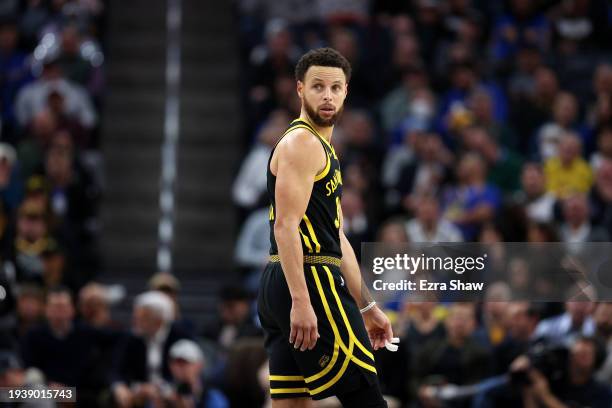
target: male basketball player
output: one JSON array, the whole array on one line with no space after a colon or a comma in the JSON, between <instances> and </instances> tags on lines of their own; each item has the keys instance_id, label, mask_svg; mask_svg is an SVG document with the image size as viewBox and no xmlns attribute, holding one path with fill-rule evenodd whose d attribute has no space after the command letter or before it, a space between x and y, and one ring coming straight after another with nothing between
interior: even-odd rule
<instances>
[{"instance_id":1,"label":"male basketball player","mask_svg":"<svg viewBox=\"0 0 612 408\"><path fill-rule=\"evenodd\" d=\"M297 92L302 104L300 117L293 121L273 150L268 164L267 183L270 200L271 256L262 278L258 302L259 317L266 334L266 348L270 358L270 389L274 408L311 407L311 400L336 395L345 407L387 407L379 388L372 350L384 347L393 337L389 320L372 299L363 281L354 252L343 232L341 201L342 182L339 162L331 142L333 127L342 111L347 94L351 68L347 60L334 49L323 48L310 51L301 58L296 67Z\"/></svg>"}]
</instances>

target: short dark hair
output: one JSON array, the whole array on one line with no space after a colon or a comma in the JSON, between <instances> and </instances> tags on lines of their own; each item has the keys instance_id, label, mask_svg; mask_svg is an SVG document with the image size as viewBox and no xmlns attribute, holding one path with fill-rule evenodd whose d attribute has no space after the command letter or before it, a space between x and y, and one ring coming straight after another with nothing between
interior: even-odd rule
<instances>
[{"instance_id":1,"label":"short dark hair","mask_svg":"<svg viewBox=\"0 0 612 408\"><path fill-rule=\"evenodd\" d=\"M59 295L67 295L69 298L71 303L73 303L73 295L71 290L66 286L59 284L48 289L46 293L46 301L48 302L50 297L52 296Z\"/></svg>"},{"instance_id":2,"label":"short dark hair","mask_svg":"<svg viewBox=\"0 0 612 408\"><path fill-rule=\"evenodd\" d=\"M296 66L295 71L295 79L303 82L307 70L312 66L334 67L341 68L345 74L346 82L349 82L351 75L351 66L347 59L341 54L333 48L326 47L324 48L318 48L309 51L301 57Z\"/></svg>"}]
</instances>

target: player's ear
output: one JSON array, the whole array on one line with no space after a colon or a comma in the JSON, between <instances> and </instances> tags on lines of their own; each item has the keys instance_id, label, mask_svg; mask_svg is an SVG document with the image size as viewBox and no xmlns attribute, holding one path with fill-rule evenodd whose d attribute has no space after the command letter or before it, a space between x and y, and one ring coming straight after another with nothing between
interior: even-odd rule
<instances>
[{"instance_id":1,"label":"player's ear","mask_svg":"<svg viewBox=\"0 0 612 408\"><path fill-rule=\"evenodd\" d=\"M302 98L303 96L303 91L304 85L302 81L298 80L296 85L296 89L299 97Z\"/></svg>"}]
</instances>

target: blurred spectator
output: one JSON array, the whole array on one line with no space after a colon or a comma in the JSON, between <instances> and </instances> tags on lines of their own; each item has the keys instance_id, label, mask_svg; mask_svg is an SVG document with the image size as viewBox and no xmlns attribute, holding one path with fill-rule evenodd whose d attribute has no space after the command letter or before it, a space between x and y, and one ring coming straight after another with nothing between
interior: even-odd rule
<instances>
[{"instance_id":1,"label":"blurred spectator","mask_svg":"<svg viewBox=\"0 0 612 408\"><path fill-rule=\"evenodd\" d=\"M274 19L268 21L265 28L265 43L253 49L251 53L249 61L251 66L252 78L250 82L252 85L249 91L249 98L251 102L261 105L269 101L274 92L274 80L283 76L293 77L293 68L299 56L299 50L292 41L292 36L286 21L281 19Z\"/></svg>"},{"instance_id":2,"label":"blurred spectator","mask_svg":"<svg viewBox=\"0 0 612 408\"><path fill-rule=\"evenodd\" d=\"M23 339L28 332L33 328L43 323L44 318L45 302L43 291L39 287L31 285L21 285L18 290L16 306L17 322L15 329L16 339Z\"/></svg>"},{"instance_id":3,"label":"blurred spectator","mask_svg":"<svg viewBox=\"0 0 612 408\"><path fill-rule=\"evenodd\" d=\"M55 384L63 386L76 386L79 391L79 401L85 403L88 399L89 393L97 394L106 384L107 373L100 372L100 362L98 358L107 350L112 349L115 339L114 335L100 332L74 321L75 311L71 294L66 288L57 287L50 290L47 294L45 309L46 323L31 330L23 340L22 353L26 366L39 368L45 375L49 384Z\"/></svg>"},{"instance_id":4,"label":"blurred spectator","mask_svg":"<svg viewBox=\"0 0 612 408\"><path fill-rule=\"evenodd\" d=\"M355 32L347 28L339 26L333 26L330 31L329 36L329 46L339 52L348 60L351 65L351 77L350 81L352 89L351 94L351 104L354 106L367 106L372 99L377 96L378 88L376 84L376 74L367 64L363 50L360 49L358 38ZM326 1L321 4L330 3Z\"/></svg>"},{"instance_id":5,"label":"blurred spectator","mask_svg":"<svg viewBox=\"0 0 612 408\"><path fill-rule=\"evenodd\" d=\"M428 301L425 297L425 300L419 299L410 302L406 302L403 307L402 317L406 317L406 321L401 323L407 327L400 328L399 333L402 337L402 340L408 343L409 353L415 359L420 353L420 349L431 341L442 340L445 336L445 328L438 315L435 311L437 304L433 301Z\"/></svg>"},{"instance_id":6,"label":"blurred spectator","mask_svg":"<svg viewBox=\"0 0 612 408\"><path fill-rule=\"evenodd\" d=\"M174 325L180 328L182 332L191 336L196 332L194 322L190 319L182 315L179 300L181 288L181 284L177 277L171 273L165 272L158 272L151 277L148 282L148 288L153 291L158 291L167 295L173 301L174 317Z\"/></svg>"},{"instance_id":7,"label":"blurred spectator","mask_svg":"<svg viewBox=\"0 0 612 408\"><path fill-rule=\"evenodd\" d=\"M254 324L251 312L251 299L248 293L240 287L236 286L227 286L222 289L219 295L220 301L218 308L219 310L219 319L206 327L203 332L204 337L212 340L227 350L239 339L243 337L260 336L262 331Z\"/></svg>"},{"instance_id":8,"label":"blurred spectator","mask_svg":"<svg viewBox=\"0 0 612 408\"><path fill-rule=\"evenodd\" d=\"M402 207L406 210L411 212L415 212L416 208L415 206L421 196L436 195L440 193L443 186L451 177L450 175L451 171L449 167L453 156L445 149L438 135L431 133L427 133L413 141L413 144L416 155L415 159L402 167L394 190L400 195Z\"/></svg>"},{"instance_id":9,"label":"blurred spectator","mask_svg":"<svg viewBox=\"0 0 612 408\"><path fill-rule=\"evenodd\" d=\"M94 185L89 174L82 168L78 168L77 158L74 145L70 134L65 131L58 131L54 136L46 152L44 162L44 172L49 184L49 197L52 211L64 226L64 230L76 235L77 239L85 241L93 235L95 226L93 221L96 210L95 202L98 195L97 189Z\"/></svg>"},{"instance_id":10,"label":"blurred spectator","mask_svg":"<svg viewBox=\"0 0 612 408\"><path fill-rule=\"evenodd\" d=\"M464 147L481 155L487 163L488 169L487 181L492 184L498 186L503 192L513 192L519 189L519 177L522 161L521 157L505 146L500 146L500 142L495 140L489 131L482 127L470 127L464 131L463 136Z\"/></svg>"},{"instance_id":11,"label":"blurred spectator","mask_svg":"<svg viewBox=\"0 0 612 408\"><path fill-rule=\"evenodd\" d=\"M603 161L607 159L610 160L612 159L612 127L602 129L602 130L597 137L597 151L592 154L589 161L591 167L593 172L597 172Z\"/></svg>"},{"instance_id":12,"label":"blurred spectator","mask_svg":"<svg viewBox=\"0 0 612 408\"><path fill-rule=\"evenodd\" d=\"M173 315L175 320L179 317L180 313L178 301L178 297L181 287L180 282L177 277L170 273L166 272L158 272L150 278L147 285L149 290L162 292L168 296L172 301L174 305L174 311Z\"/></svg>"},{"instance_id":13,"label":"blurred spectator","mask_svg":"<svg viewBox=\"0 0 612 408\"><path fill-rule=\"evenodd\" d=\"M557 316L542 320L538 325L534 337L541 338L553 343L561 343L566 344L578 335L590 336L594 334L595 328L594 322L591 315L595 306L591 301L583 300L577 301L565 301L565 313Z\"/></svg>"},{"instance_id":14,"label":"blurred spectator","mask_svg":"<svg viewBox=\"0 0 612 408\"><path fill-rule=\"evenodd\" d=\"M581 194L571 196L565 199L563 203L563 222L560 228L560 237L562 241L572 244L576 243L595 242L608 242L610 238L606 230L598 226L593 226L590 221L590 215L589 204L586 196Z\"/></svg>"},{"instance_id":15,"label":"blurred spectator","mask_svg":"<svg viewBox=\"0 0 612 408\"><path fill-rule=\"evenodd\" d=\"M473 116L473 120L475 125L483 129L486 133L497 145L501 145L505 149L516 149L516 138L512 130L501 121L494 117L494 109L492 95L485 89L480 89L476 88L470 95L467 101L467 106Z\"/></svg>"},{"instance_id":16,"label":"blurred spectator","mask_svg":"<svg viewBox=\"0 0 612 408\"><path fill-rule=\"evenodd\" d=\"M480 341L487 348L492 348L500 344L506 335L508 323L508 308L513 295L510 286L504 282L495 282L487 287L484 297L484 301L482 305L481 326L474 334L475 338Z\"/></svg>"},{"instance_id":17,"label":"blurred spectator","mask_svg":"<svg viewBox=\"0 0 612 408\"><path fill-rule=\"evenodd\" d=\"M590 103L587 112L587 120L591 128L598 130L605 126L610 124L612 112L610 110L610 98L612 94L612 64L609 62L599 62L592 76L592 93Z\"/></svg>"},{"instance_id":18,"label":"blurred spectator","mask_svg":"<svg viewBox=\"0 0 612 408\"><path fill-rule=\"evenodd\" d=\"M384 87L385 89L396 84L401 78L402 84L408 90L413 87L415 78L413 74L422 77L423 72L419 68L421 61L421 57L420 53L421 49L418 39L411 33L405 33L399 35L393 39L390 61L390 66L386 67L386 77L390 78L388 85Z\"/></svg>"},{"instance_id":19,"label":"blurred spectator","mask_svg":"<svg viewBox=\"0 0 612 408\"><path fill-rule=\"evenodd\" d=\"M405 226L405 220L398 218L391 218L384 222L380 227L377 233L377 241L391 245L400 243L404 243L409 242Z\"/></svg>"},{"instance_id":20,"label":"blurred spectator","mask_svg":"<svg viewBox=\"0 0 612 408\"><path fill-rule=\"evenodd\" d=\"M526 215L530 221L538 223L548 223L553 220L556 197L551 193L546 191L546 182L542 167L539 163L532 162L524 164L521 175L521 182L522 190L515 195L516 201L525 208Z\"/></svg>"},{"instance_id":21,"label":"blurred spectator","mask_svg":"<svg viewBox=\"0 0 612 408\"><path fill-rule=\"evenodd\" d=\"M534 5L527 0L510 0L510 11L497 20L493 29L492 38L492 56L495 61L502 62L512 59L520 47L526 45L534 45L544 49L547 47L549 24L544 16L536 10Z\"/></svg>"},{"instance_id":22,"label":"blurred spectator","mask_svg":"<svg viewBox=\"0 0 612 408\"><path fill-rule=\"evenodd\" d=\"M578 112L577 99L571 94L566 92L562 92L557 95L554 104L552 121L545 124L540 128L537 134L536 139L539 157L544 161L559 155L561 140L567 134L577 130L574 125L577 118Z\"/></svg>"},{"instance_id":23,"label":"blurred spectator","mask_svg":"<svg viewBox=\"0 0 612 408\"><path fill-rule=\"evenodd\" d=\"M525 355L518 357L511 365L511 377L516 381L503 384L487 391L486 396L478 401L476 408L493 407L544 407L548 408L563 407L608 407L612 402L612 392L609 387L595 380L593 375L600 362L601 352L599 342L592 337L580 336L565 349L554 349L543 350L552 358L557 358L556 363L543 367L536 362L532 361ZM550 370L558 374L551 376Z\"/></svg>"},{"instance_id":24,"label":"blurred spectator","mask_svg":"<svg viewBox=\"0 0 612 408\"><path fill-rule=\"evenodd\" d=\"M49 245L51 240L48 224L46 219L47 215L46 208L42 206L37 202L27 198L21 205L17 214L16 231L12 239L9 237L5 251L5 259L12 264L15 269L17 282L29 282L41 285L45 283L43 255Z\"/></svg>"},{"instance_id":25,"label":"blurred spectator","mask_svg":"<svg viewBox=\"0 0 612 408\"><path fill-rule=\"evenodd\" d=\"M546 178L547 190L552 193L558 198L565 198L574 193L586 193L590 188L593 182L592 172L587 162L581 157L582 145L579 138L574 133L565 133L559 141L558 156L552 156L546 160L544 170Z\"/></svg>"},{"instance_id":26,"label":"blurred spectator","mask_svg":"<svg viewBox=\"0 0 612 408\"><path fill-rule=\"evenodd\" d=\"M371 229L365 210L365 204L363 199L359 193L350 188L345 188L343 192L342 204L343 230L347 238L353 247L357 249L357 255L359 258L361 243L370 241Z\"/></svg>"},{"instance_id":27,"label":"blurred spectator","mask_svg":"<svg viewBox=\"0 0 612 408\"><path fill-rule=\"evenodd\" d=\"M606 358L599 369L596 374L596 378L603 383L608 384L612 386L612 302L600 302L596 308L593 317L595 324L595 336L600 339L605 349Z\"/></svg>"},{"instance_id":28,"label":"blurred spectator","mask_svg":"<svg viewBox=\"0 0 612 408\"><path fill-rule=\"evenodd\" d=\"M458 226L462 233L465 240L470 241L475 239L481 226L485 223L493 219L500 205L500 195L498 190L495 186L486 183L486 165L481 157L473 153L469 153L462 157L457 167L457 178L459 182L459 186L446 192L445 197L445 210L444 217Z\"/></svg>"},{"instance_id":29,"label":"blurred spectator","mask_svg":"<svg viewBox=\"0 0 612 408\"><path fill-rule=\"evenodd\" d=\"M209 387L203 379L203 372L205 365L204 355L198 345L190 340L184 339L176 342L170 349L169 356L170 360L169 365L172 376L172 380L173 388L171 396L167 400L172 406L180 408L194 407L195 408L225 408L229 406L227 399L219 390Z\"/></svg>"},{"instance_id":30,"label":"blurred spectator","mask_svg":"<svg viewBox=\"0 0 612 408\"><path fill-rule=\"evenodd\" d=\"M15 98L19 90L32 79L27 54L18 48L19 36L18 26L16 21L8 19L2 21L0 16L0 99L2 126L0 130L3 140L14 141L16 126L14 103Z\"/></svg>"},{"instance_id":31,"label":"blurred spectator","mask_svg":"<svg viewBox=\"0 0 612 408\"><path fill-rule=\"evenodd\" d=\"M89 96L83 88L65 78L56 60L51 59L45 62L41 77L21 89L17 95L15 108L18 121L21 126L27 126L35 115L47 107L49 96L52 92L56 92L63 96L65 103L65 112L70 116L76 118L84 128L90 129L96 124L97 116L94 110Z\"/></svg>"},{"instance_id":32,"label":"blurred spectator","mask_svg":"<svg viewBox=\"0 0 612 408\"><path fill-rule=\"evenodd\" d=\"M412 130L427 130L432 120L435 113L435 97L431 91L427 88L427 76L422 66L417 65L403 70L400 84L389 92L382 100L380 110L381 120L383 129L388 133L397 132L401 130L407 131ZM394 137L392 141L395 145L397 137Z\"/></svg>"},{"instance_id":33,"label":"blurred spectator","mask_svg":"<svg viewBox=\"0 0 612 408\"><path fill-rule=\"evenodd\" d=\"M42 30L44 25L47 23L50 16L46 3L41 0L27 0L20 20L20 30L22 33L25 41L29 48L33 49L39 34Z\"/></svg>"},{"instance_id":34,"label":"blurred spectator","mask_svg":"<svg viewBox=\"0 0 612 408\"><path fill-rule=\"evenodd\" d=\"M240 207L246 209L253 209L259 204L263 202L263 198L266 192L266 179L268 160L274 146L283 134L289 123L290 119L285 111L281 110L277 110L270 114L269 118L263 125L257 136L257 143L252 147L247 156L243 161L240 169L233 186L232 191L234 202Z\"/></svg>"},{"instance_id":35,"label":"blurred spectator","mask_svg":"<svg viewBox=\"0 0 612 408\"><path fill-rule=\"evenodd\" d=\"M37 368L31 368L25 369L18 356L13 351L0 351L0 387L14 389L40 389L45 387L45 379L43 374ZM2 405L10 408L17 406L25 408L50 408L55 407L55 402L48 400L40 399L37 401L30 401L17 403L16 404L5 402Z\"/></svg>"},{"instance_id":36,"label":"blurred spectator","mask_svg":"<svg viewBox=\"0 0 612 408\"><path fill-rule=\"evenodd\" d=\"M612 237L612 159L606 159L602 161L596 174L595 184L590 194L589 209L590 207L591 222L594 224L599 224L607 230L608 235Z\"/></svg>"},{"instance_id":37,"label":"blurred spectator","mask_svg":"<svg viewBox=\"0 0 612 408\"><path fill-rule=\"evenodd\" d=\"M527 45L520 48L517 52L515 63L515 68L509 79L508 87L509 95L513 102L527 98L533 93L536 86L536 71L543 66L543 56L536 46Z\"/></svg>"},{"instance_id":38,"label":"blurred spectator","mask_svg":"<svg viewBox=\"0 0 612 408\"><path fill-rule=\"evenodd\" d=\"M48 100L48 109L53 115L57 124L57 130L64 130L71 135L75 145L80 149L91 147L88 145L89 139L89 133L81 124L77 119L67 114L66 110L65 99L61 94L53 90L49 95Z\"/></svg>"},{"instance_id":39,"label":"blurred spectator","mask_svg":"<svg viewBox=\"0 0 612 408\"><path fill-rule=\"evenodd\" d=\"M224 390L230 402L230 407L255 407L262 406L265 399L265 390L260 384L258 380L258 372L267 360L265 351L263 338L246 337L238 340L232 345L228 352L224 382L225 385ZM270 381L266 381L268 386Z\"/></svg>"},{"instance_id":40,"label":"blurred spectator","mask_svg":"<svg viewBox=\"0 0 612 408\"><path fill-rule=\"evenodd\" d=\"M189 336L173 323L174 315L174 308L171 300L166 294L156 291L150 291L138 295L134 301L132 332L121 343L115 355L112 379L112 392L116 403L123 407L133 404L144 404L160 398L160 390L166 382L171 381L171 375L169 365L169 350L174 343Z\"/></svg>"},{"instance_id":41,"label":"blurred spectator","mask_svg":"<svg viewBox=\"0 0 612 408\"><path fill-rule=\"evenodd\" d=\"M495 361L495 371L500 374L506 373L514 360L522 354L526 353L533 344L535 340L533 336L539 320L539 314L533 305L528 302L511 302L508 306L507 313L508 330L502 342L495 347L493 354Z\"/></svg>"},{"instance_id":42,"label":"blurred spectator","mask_svg":"<svg viewBox=\"0 0 612 408\"><path fill-rule=\"evenodd\" d=\"M439 204L437 200L431 196L422 196L417 202L415 206L416 210L416 217L406 223L406 233L410 242L462 242L463 240L460 230L447 220L441 218Z\"/></svg>"},{"instance_id":43,"label":"blurred spectator","mask_svg":"<svg viewBox=\"0 0 612 408\"><path fill-rule=\"evenodd\" d=\"M440 128L447 136L461 129L465 126L473 123L474 120L473 115L467 108L468 98L474 91L484 92L488 93L493 105L492 111L494 120L502 122L506 120L507 112L507 103L505 95L502 89L495 83L482 81L478 74L475 66L473 62L469 61L455 64L450 68L451 82L449 89L444 96L441 102L438 121ZM449 143L454 143L450 137Z\"/></svg>"},{"instance_id":44,"label":"blurred spectator","mask_svg":"<svg viewBox=\"0 0 612 408\"><path fill-rule=\"evenodd\" d=\"M534 74L534 84L525 95L519 95L513 100L511 108L512 108L511 121L519 138L518 143L519 150L525 155L532 153L540 146L533 146L534 142L533 141L534 136L544 123L548 121L553 113L553 106L555 106L559 92L559 81L554 71L550 68L542 66L535 69ZM560 109L557 109L557 115L561 114Z\"/></svg>"},{"instance_id":45,"label":"blurred spectator","mask_svg":"<svg viewBox=\"0 0 612 408\"><path fill-rule=\"evenodd\" d=\"M80 53L80 48L82 41L81 35L78 28L75 25L69 24L62 28L61 35L61 53L58 59L58 63L62 71L67 79L84 87L87 87L91 74L91 67L88 61L83 58Z\"/></svg>"},{"instance_id":46,"label":"blurred spectator","mask_svg":"<svg viewBox=\"0 0 612 408\"><path fill-rule=\"evenodd\" d=\"M425 407L436 406L437 402L430 386L448 383L458 385L472 384L486 377L491 371L490 352L482 347L472 338L476 325L475 311L473 304L463 303L455 303L450 306L448 315L445 320L446 334L445 338L441 340L432 340L425 344L416 358L415 373L418 386L418 398Z\"/></svg>"},{"instance_id":47,"label":"blurred spectator","mask_svg":"<svg viewBox=\"0 0 612 408\"><path fill-rule=\"evenodd\" d=\"M49 110L43 110L35 115L22 138L17 147L19 160L23 176L26 180L36 172L38 171L43 162L45 150L55 134L58 127L57 117Z\"/></svg>"},{"instance_id":48,"label":"blurred spectator","mask_svg":"<svg viewBox=\"0 0 612 408\"><path fill-rule=\"evenodd\" d=\"M6 209L11 213L16 210L23 197L23 184L19 173L19 169L17 161L17 156L14 148L10 145L6 143L0 143L0 197Z\"/></svg>"},{"instance_id":49,"label":"blurred spectator","mask_svg":"<svg viewBox=\"0 0 612 408\"><path fill-rule=\"evenodd\" d=\"M104 285L94 282L90 282L79 291L78 300L78 311L81 318L89 325L96 328L120 328L119 323L114 321L111 315L109 298L107 293L107 289Z\"/></svg>"},{"instance_id":50,"label":"blurred spectator","mask_svg":"<svg viewBox=\"0 0 612 408\"><path fill-rule=\"evenodd\" d=\"M416 158L417 150L421 145L420 141L425 135L425 127L415 123L406 121L402 129L402 143L390 147L382 163L382 185L387 189L386 204L390 207L398 205L400 198L396 186L398 185L403 169L407 166L413 165Z\"/></svg>"},{"instance_id":51,"label":"blurred spectator","mask_svg":"<svg viewBox=\"0 0 612 408\"><path fill-rule=\"evenodd\" d=\"M248 284L249 289L256 291L259 286L259 282L260 274L263 270L269 259L270 213L272 207L265 207L258 210L253 211L244 223L238 237L235 249L234 257L239 266L248 270L249 273Z\"/></svg>"},{"instance_id":52,"label":"blurred spectator","mask_svg":"<svg viewBox=\"0 0 612 408\"><path fill-rule=\"evenodd\" d=\"M525 399L530 402L535 401L548 408L564 406L587 406L595 408L604 408L612 405L612 392L608 384L604 385L593 378L596 370L601 353L598 342L590 337L579 337L573 344L569 350L569 356L566 370L560 380L548 379L537 369L529 369L529 377L532 385L525 392Z\"/></svg>"}]
</instances>

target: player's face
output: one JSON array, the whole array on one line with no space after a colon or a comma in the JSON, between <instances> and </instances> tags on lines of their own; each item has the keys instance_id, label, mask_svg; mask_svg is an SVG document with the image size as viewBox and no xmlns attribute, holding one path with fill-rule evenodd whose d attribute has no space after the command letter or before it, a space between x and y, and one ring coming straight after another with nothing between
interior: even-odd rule
<instances>
[{"instance_id":1,"label":"player's face","mask_svg":"<svg viewBox=\"0 0 612 408\"><path fill-rule=\"evenodd\" d=\"M298 81L297 89L304 108L309 118L315 125L323 127L333 126L341 114L348 89L344 73L341 68L333 67L311 66L307 71L304 78L304 82Z\"/></svg>"}]
</instances>

